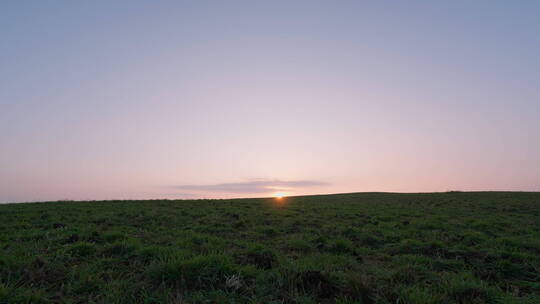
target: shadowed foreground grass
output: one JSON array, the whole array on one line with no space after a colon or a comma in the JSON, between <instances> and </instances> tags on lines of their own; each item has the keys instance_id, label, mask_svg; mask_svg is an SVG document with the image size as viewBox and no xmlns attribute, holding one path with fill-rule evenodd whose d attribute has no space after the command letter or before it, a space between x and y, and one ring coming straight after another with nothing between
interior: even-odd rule
<instances>
[{"instance_id":1,"label":"shadowed foreground grass","mask_svg":"<svg viewBox=\"0 0 540 304\"><path fill-rule=\"evenodd\" d=\"M394 303L540 303L540 193L487 192L483 193L452 192L448 193L418 194L367 193L264 199L159 201L60 202L0 205L0 303Z\"/></svg>"}]
</instances>

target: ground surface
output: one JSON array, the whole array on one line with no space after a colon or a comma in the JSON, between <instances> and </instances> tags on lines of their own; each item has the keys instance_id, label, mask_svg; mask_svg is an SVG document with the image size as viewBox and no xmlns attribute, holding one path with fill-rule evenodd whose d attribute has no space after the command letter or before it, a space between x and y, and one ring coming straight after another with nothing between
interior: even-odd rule
<instances>
[{"instance_id":1,"label":"ground surface","mask_svg":"<svg viewBox=\"0 0 540 304\"><path fill-rule=\"evenodd\" d=\"M540 193L469 193L453 192L433 194L400 194L366 193L269 199L166 201L53 202L49 203L0 205L0 303L342 303L540 303Z\"/></svg>"}]
</instances>

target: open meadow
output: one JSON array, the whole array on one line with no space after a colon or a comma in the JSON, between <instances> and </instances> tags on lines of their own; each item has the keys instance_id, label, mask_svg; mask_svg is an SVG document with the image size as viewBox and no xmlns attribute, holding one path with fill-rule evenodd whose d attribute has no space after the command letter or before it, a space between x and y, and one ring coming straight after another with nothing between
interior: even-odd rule
<instances>
[{"instance_id":1,"label":"open meadow","mask_svg":"<svg viewBox=\"0 0 540 304\"><path fill-rule=\"evenodd\" d=\"M56 202L0 205L0 303L343 303L540 303L540 193L512 192L450 192L417 194L363 193L259 199Z\"/></svg>"}]
</instances>

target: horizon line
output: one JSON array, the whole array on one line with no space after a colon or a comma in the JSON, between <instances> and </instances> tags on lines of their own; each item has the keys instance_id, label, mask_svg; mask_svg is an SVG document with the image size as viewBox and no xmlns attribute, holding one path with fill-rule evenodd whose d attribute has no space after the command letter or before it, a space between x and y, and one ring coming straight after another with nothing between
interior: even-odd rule
<instances>
[{"instance_id":1,"label":"horizon line","mask_svg":"<svg viewBox=\"0 0 540 304\"><path fill-rule=\"evenodd\" d=\"M25 201L0 203L0 205L21 204L61 203L62 202L109 202L122 201L120 202L133 201L139 202L146 201L192 201L213 200L217 201L224 200L234 200L257 199L274 199L277 197L269 196L262 196L258 197L243 197L221 198L180 198L176 199L166 198L136 199L128 199L130 198L122 199L84 199L80 200L72 199L64 199L41 201ZM369 191L349 192L327 193L308 194L300 195L289 195L282 197L285 198L307 197L318 196L346 195L355 194L423 194L468 193L540 193L540 190L531 191L525 190L447 190L445 191L408 192L390 191Z\"/></svg>"}]
</instances>

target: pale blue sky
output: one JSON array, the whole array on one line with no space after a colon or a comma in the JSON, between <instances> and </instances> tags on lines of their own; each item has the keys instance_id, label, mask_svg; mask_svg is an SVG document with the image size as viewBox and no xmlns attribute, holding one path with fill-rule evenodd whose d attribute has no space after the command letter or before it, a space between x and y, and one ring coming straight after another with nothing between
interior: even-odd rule
<instances>
[{"instance_id":1,"label":"pale blue sky","mask_svg":"<svg viewBox=\"0 0 540 304\"><path fill-rule=\"evenodd\" d=\"M265 196L277 191L299 194L365 191L540 190L540 14L540 1L487 1L1 1L0 9L0 202L70 199L157 198Z\"/></svg>"}]
</instances>

